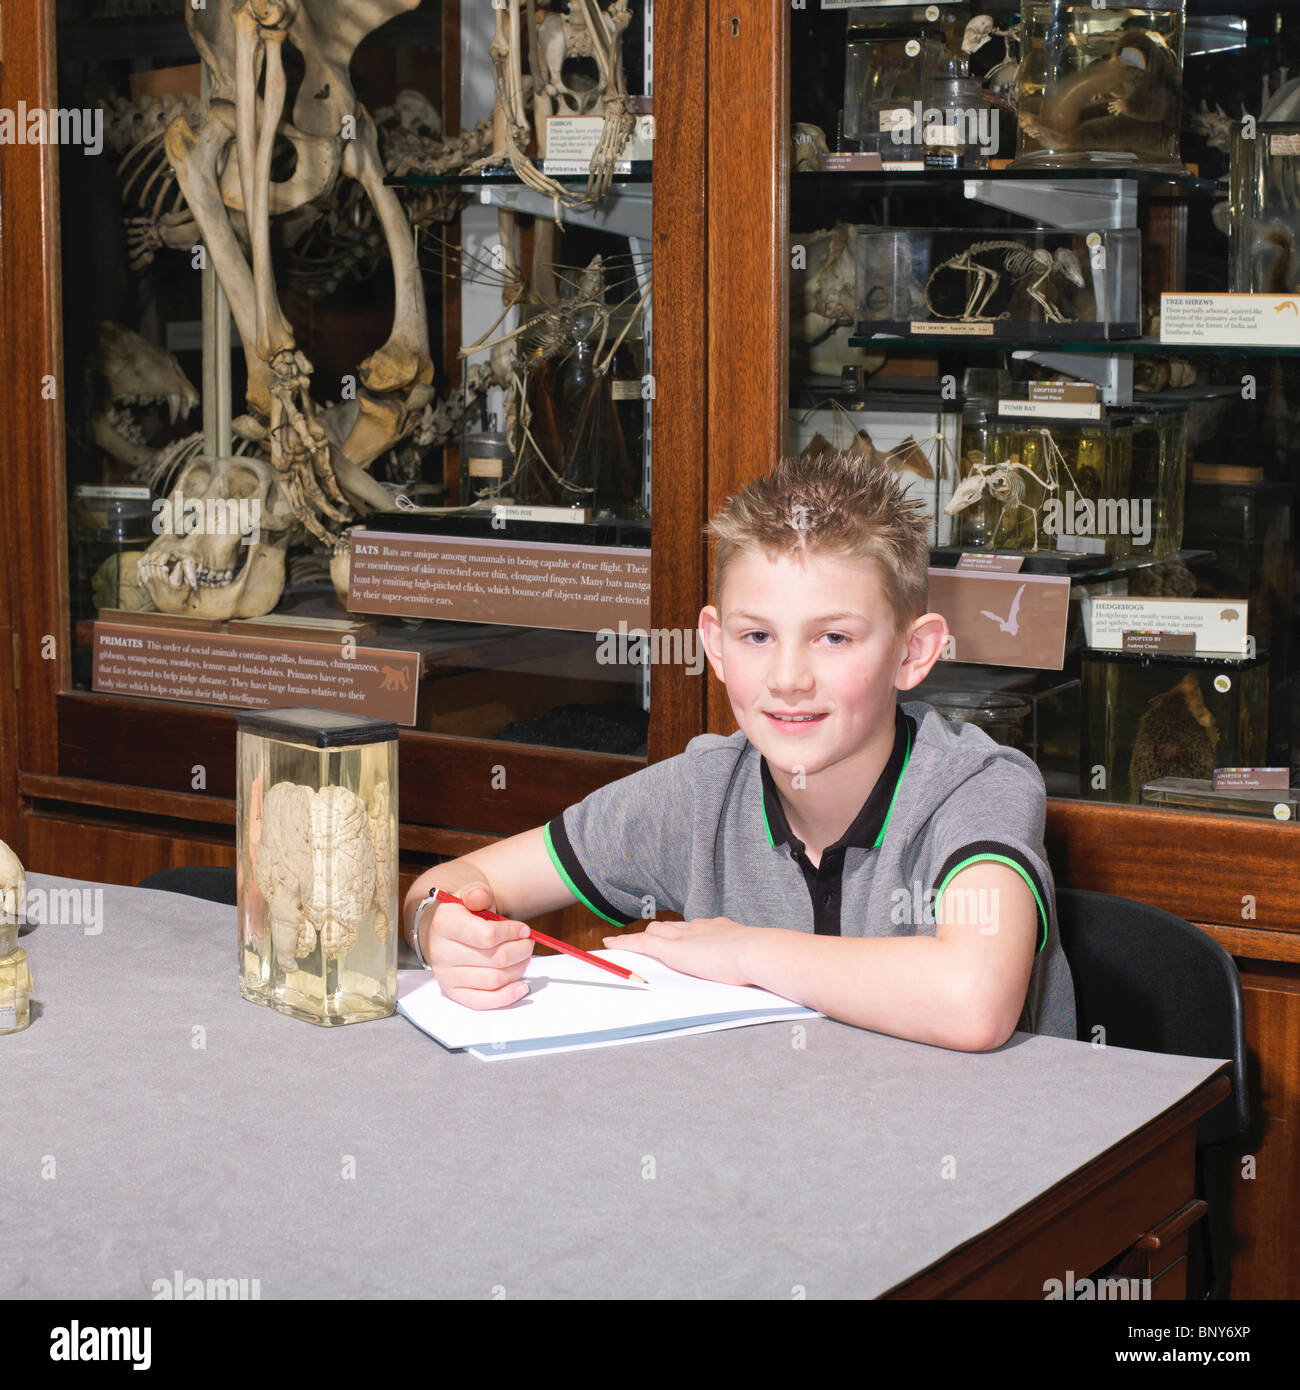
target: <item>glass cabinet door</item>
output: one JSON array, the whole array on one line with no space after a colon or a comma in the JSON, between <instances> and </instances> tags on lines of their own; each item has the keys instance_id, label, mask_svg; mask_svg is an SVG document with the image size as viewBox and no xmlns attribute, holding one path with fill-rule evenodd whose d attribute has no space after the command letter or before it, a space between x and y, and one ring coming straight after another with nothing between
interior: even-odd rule
<instances>
[{"instance_id":1,"label":"glass cabinet door","mask_svg":"<svg viewBox=\"0 0 1300 1390\"><path fill-rule=\"evenodd\" d=\"M422 732L644 757L649 723L651 452L653 400L651 229L654 118L651 3L460 5L455 0L301 1L297 4L115 5L109 0L56 0L58 99L69 133L59 152L70 607L75 689L223 707L306 703L381 715Z\"/></svg>"},{"instance_id":2,"label":"glass cabinet door","mask_svg":"<svg viewBox=\"0 0 1300 1390\"><path fill-rule=\"evenodd\" d=\"M1276 85L1260 110L1259 79L1291 58L1296 38L1264 12L1236 18L1184 0L1140 0L1102 7L1062 0L1012 4L823 3L790 15L789 388L786 440L790 454L836 449L883 461L930 518L932 604L949 619L953 642L917 692L955 723L972 722L1036 760L1050 795L1292 820L1300 807L1300 684L1297 680L1295 490L1300 468L1293 417L1300 336L1274 327L1300 283L1288 268L1297 226L1288 193L1300 167L1300 108ZM1262 335L1188 330L1189 297L1272 292ZM1050 633L989 622L1020 585L1052 582L1069 594ZM1220 114L1245 104L1261 138ZM989 602L956 601L973 584Z\"/></svg>"}]
</instances>

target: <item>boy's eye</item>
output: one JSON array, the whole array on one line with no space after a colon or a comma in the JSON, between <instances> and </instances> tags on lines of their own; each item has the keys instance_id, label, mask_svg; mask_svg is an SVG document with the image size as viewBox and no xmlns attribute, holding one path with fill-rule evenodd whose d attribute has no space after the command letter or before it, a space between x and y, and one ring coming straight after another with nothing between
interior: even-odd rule
<instances>
[{"instance_id":1,"label":"boy's eye","mask_svg":"<svg viewBox=\"0 0 1300 1390\"><path fill-rule=\"evenodd\" d=\"M740 640L751 645L765 645L770 636L769 633L759 630L743 633ZM827 639L829 645L838 646L847 644L851 639L848 634L840 632L830 632L821 635Z\"/></svg>"}]
</instances>

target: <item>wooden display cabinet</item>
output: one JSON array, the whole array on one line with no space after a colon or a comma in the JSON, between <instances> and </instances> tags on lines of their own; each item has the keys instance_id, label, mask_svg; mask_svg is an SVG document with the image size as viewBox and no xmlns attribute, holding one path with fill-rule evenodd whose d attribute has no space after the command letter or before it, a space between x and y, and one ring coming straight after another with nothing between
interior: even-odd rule
<instances>
[{"instance_id":1,"label":"wooden display cabinet","mask_svg":"<svg viewBox=\"0 0 1300 1390\"><path fill-rule=\"evenodd\" d=\"M1244 1151L1255 1158L1254 1174L1238 1181L1234 1192L1232 1297L1300 1298L1300 1200L1293 1177L1300 1167L1300 921L1294 885L1300 858L1300 831L1296 826L1076 800L1048 799L1047 845L1057 884L1131 897L1174 912L1202 929L1235 957L1244 989L1255 1124ZM786 0L735 1L708 6L709 111L708 206L709 323L708 458L719 475L745 477L764 471L786 448L790 171L790 94L790 7ZM734 728L724 689L709 681L707 725L724 733Z\"/></svg>"},{"instance_id":2,"label":"wooden display cabinet","mask_svg":"<svg viewBox=\"0 0 1300 1390\"><path fill-rule=\"evenodd\" d=\"M128 884L167 864L234 863L234 718L226 709L112 696L76 689L72 681L64 412L58 151L48 146L6 146L0 153L3 332L0 413L6 422L5 459L15 543L8 551L0 611L16 702L4 704L0 759L4 790L0 829L32 869ZM654 626L692 629L705 596L705 495L724 494L738 481L708 489L701 384L706 377L705 267L693 249L704 244L706 90L702 16L661 5L654 32L662 119L658 125L652 256L656 275L656 387L652 613ZM410 731L401 733L401 852L406 882L439 856L462 855L488 840L536 826L601 785L644 766L646 759ZM56 106L55 0L9 0L0 11L0 105ZM704 727L704 682L673 665L653 667L648 758L671 756ZM445 120L456 129L460 6L448 0L442 6ZM576 908L549 926L588 943L609 927ZM432 338L445 359L454 360L461 325L454 307ZM206 785L195 791L192 770L201 763Z\"/></svg>"},{"instance_id":3,"label":"wooden display cabinet","mask_svg":"<svg viewBox=\"0 0 1300 1390\"><path fill-rule=\"evenodd\" d=\"M128 884L167 864L234 864L234 718L228 710L92 694L71 688L63 406L42 387L63 372L57 156L49 146L0 147L0 402L8 543L0 573L0 675L15 693L0 704L0 831L32 870ZM656 130L654 224L656 392L651 622L657 627L691 629L708 594L704 521L727 496L770 465L785 449L788 388L789 0L661 1L655 10ZM1300 1163L1300 921L1293 889L1300 843L1296 827L1055 799L1049 803L1048 848L1058 883L1140 898L1193 921L1232 953L1242 972L1259 1129L1246 1146L1257 1159L1256 1176L1236 1184L1234 1297L1300 1297L1300 1201L1293 1178ZM404 730L400 744L400 842L404 883L434 860L540 824L595 788L643 766L643 760ZM6 0L0 7L0 107L55 105L54 0ZM652 668L648 760L673 756L697 733L735 729L725 691L707 669L700 679L668 664ZM589 945L608 928L576 908L543 927ZM508 793L491 790L495 767L505 768ZM189 769L203 763L206 788L194 791ZM455 4L447 3L449 51L454 53Z\"/></svg>"}]
</instances>

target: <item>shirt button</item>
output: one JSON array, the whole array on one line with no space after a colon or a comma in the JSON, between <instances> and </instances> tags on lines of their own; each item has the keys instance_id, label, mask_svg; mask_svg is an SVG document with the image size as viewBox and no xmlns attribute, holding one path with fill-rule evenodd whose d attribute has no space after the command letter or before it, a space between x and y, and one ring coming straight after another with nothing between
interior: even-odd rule
<instances>
[{"instance_id":1,"label":"shirt button","mask_svg":"<svg viewBox=\"0 0 1300 1390\"><path fill-rule=\"evenodd\" d=\"M823 905L828 906L833 902L833 894L826 892L823 896Z\"/></svg>"}]
</instances>

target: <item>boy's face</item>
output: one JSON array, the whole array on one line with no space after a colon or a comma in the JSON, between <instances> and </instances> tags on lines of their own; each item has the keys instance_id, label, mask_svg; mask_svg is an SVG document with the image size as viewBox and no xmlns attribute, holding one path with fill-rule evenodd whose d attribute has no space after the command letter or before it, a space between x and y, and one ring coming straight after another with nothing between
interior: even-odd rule
<instances>
[{"instance_id":1,"label":"boy's face","mask_svg":"<svg viewBox=\"0 0 1300 1390\"><path fill-rule=\"evenodd\" d=\"M725 684L739 727L775 769L788 772L799 766L809 776L855 755L894 724L895 692L918 685L938 658L947 630L943 618L928 613L899 632L874 563L815 554L809 556L752 554L739 555L726 569L720 609L711 605L701 611L700 626L713 670ZM813 716L794 721L780 715Z\"/></svg>"}]
</instances>

